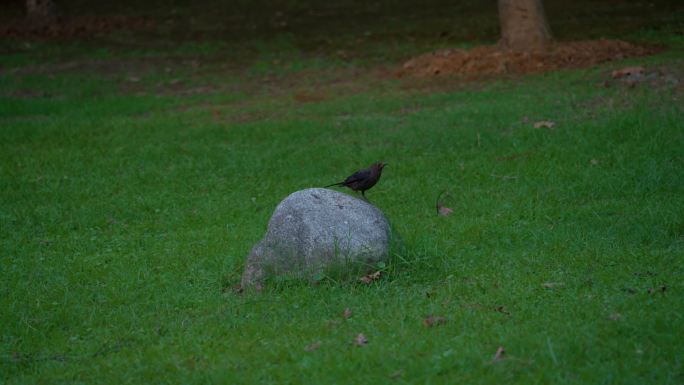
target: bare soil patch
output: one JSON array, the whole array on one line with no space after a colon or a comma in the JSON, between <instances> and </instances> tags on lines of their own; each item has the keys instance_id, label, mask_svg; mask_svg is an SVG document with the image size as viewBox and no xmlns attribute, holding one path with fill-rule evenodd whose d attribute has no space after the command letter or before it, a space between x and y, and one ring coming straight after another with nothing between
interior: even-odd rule
<instances>
[{"instance_id":1,"label":"bare soil patch","mask_svg":"<svg viewBox=\"0 0 684 385\"><path fill-rule=\"evenodd\" d=\"M646 46L638 45L619 40L593 40L589 41L565 42L557 42L544 51L520 52L505 50L497 46L481 46L469 50L457 49L448 49L421 55L405 62L397 72L398 77L432 77L450 75L458 75L466 77L475 77L485 75L520 74L538 73L562 69L589 67L606 62L650 55L662 51L663 47Z\"/></svg>"},{"instance_id":2,"label":"bare soil patch","mask_svg":"<svg viewBox=\"0 0 684 385\"><path fill-rule=\"evenodd\" d=\"M61 38L86 37L96 34L101 34L124 30L139 30L151 28L155 26L154 20L143 17L137 17L121 15L97 16L86 16L62 19L55 23L42 25L29 23L24 20L16 20L0 26L0 38Z\"/></svg>"}]
</instances>

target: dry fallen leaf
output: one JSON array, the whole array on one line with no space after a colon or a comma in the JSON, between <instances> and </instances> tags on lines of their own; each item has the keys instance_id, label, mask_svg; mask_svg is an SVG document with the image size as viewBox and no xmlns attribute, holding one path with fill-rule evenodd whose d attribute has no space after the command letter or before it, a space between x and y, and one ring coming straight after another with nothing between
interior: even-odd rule
<instances>
[{"instance_id":1,"label":"dry fallen leaf","mask_svg":"<svg viewBox=\"0 0 684 385\"><path fill-rule=\"evenodd\" d=\"M326 326L331 327L335 327L339 325L342 321L341 321L337 319L334 319L330 320L326 320L325 322Z\"/></svg>"},{"instance_id":2,"label":"dry fallen leaf","mask_svg":"<svg viewBox=\"0 0 684 385\"><path fill-rule=\"evenodd\" d=\"M345 308L342 315L344 319L349 319L352 315L352 310L349 308Z\"/></svg>"},{"instance_id":3,"label":"dry fallen leaf","mask_svg":"<svg viewBox=\"0 0 684 385\"><path fill-rule=\"evenodd\" d=\"M497 306L496 308L495 306L495 311L499 312L506 315L510 315L510 312L504 307L506 306Z\"/></svg>"},{"instance_id":4,"label":"dry fallen leaf","mask_svg":"<svg viewBox=\"0 0 684 385\"><path fill-rule=\"evenodd\" d=\"M661 286L656 288L652 288L648 289L648 294L653 294L657 292L665 292L667 288L665 285L661 285Z\"/></svg>"},{"instance_id":5,"label":"dry fallen leaf","mask_svg":"<svg viewBox=\"0 0 684 385\"><path fill-rule=\"evenodd\" d=\"M496 362L504 359L505 351L505 349L501 346L500 345L497 349L495 354L492 360L494 362Z\"/></svg>"},{"instance_id":6,"label":"dry fallen leaf","mask_svg":"<svg viewBox=\"0 0 684 385\"><path fill-rule=\"evenodd\" d=\"M359 333L355 338L354 340L354 344L358 346L363 346L367 344L368 342L368 340L363 333Z\"/></svg>"},{"instance_id":7,"label":"dry fallen leaf","mask_svg":"<svg viewBox=\"0 0 684 385\"><path fill-rule=\"evenodd\" d=\"M542 284L543 287L548 288L561 287L565 285L561 282L547 282Z\"/></svg>"},{"instance_id":8,"label":"dry fallen leaf","mask_svg":"<svg viewBox=\"0 0 684 385\"><path fill-rule=\"evenodd\" d=\"M322 342L321 341L317 341L309 345L307 345L304 349L305 351L310 352L317 350L321 346Z\"/></svg>"},{"instance_id":9,"label":"dry fallen leaf","mask_svg":"<svg viewBox=\"0 0 684 385\"><path fill-rule=\"evenodd\" d=\"M548 120L543 120L545 121L538 121L533 124L533 126L535 129L544 128L552 129L555 127L556 123L552 121Z\"/></svg>"},{"instance_id":10,"label":"dry fallen leaf","mask_svg":"<svg viewBox=\"0 0 684 385\"><path fill-rule=\"evenodd\" d=\"M435 316L431 315L427 317L423 320L423 322L424 326L429 327L435 326L438 325L443 325L446 321L444 317L440 316Z\"/></svg>"},{"instance_id":11,"label":"dry fallen leaf","mask_svg":"<svg viewBox=\"0 0 684 385\"><path fill-rule=\"evenodd\" d=\"M400 369L393 372L388 376L393 379L394 379L398 378L402 376L404 372L402 369Z\"/></svg>"},{"instance_id":12,"label":"dry fallen leaf","mask_svg":"<svg viewBox=\"0 0 684 385\"><path fill-rule=\"evenodd\" d=\"M359 279L360 282L367 284L369 284L374 281L380 279L381 275L381 271L377 271L375 272L367 275L360 278Z\"/></svg>"},{"instance_id":13,"label":"dry fallen leaf","mask_svg":"<svg viewBox=\"0 0 684 385\"><path fill-rule=\"evenodd\" d=\"M236 294L241 294L244 292L244 288L239 284L235 284L237 285L232 286L232 292Z\"/></svg>"},{"instance_id":14,"label":"dry fallen leaf","mask_svg":"<svg viewBox=\"0 0 684 385\"><path fill-rule=\"evenodd\" d=\"M445 190L438 195L436 202L436 207L438 215L442 216L446 216L450 215L453 211L453 209L444 205L443 206L443 201L442 197L444 196L444 200L450 196L449 191Z\"/></svg>"},{"instance_id":15,"label":"dry fallen leaf","mask_svg":"<svg viewBox=\"0 0 684 385\"><path fill-rule=\"evenodd\" d=\"M645 72L645 68L642 66L636 66L634 67L626 67L622 69L613 71L611 75L612 75L612 78L616 79L629 76L642 74Z\"/></svg>"}]
</instances>

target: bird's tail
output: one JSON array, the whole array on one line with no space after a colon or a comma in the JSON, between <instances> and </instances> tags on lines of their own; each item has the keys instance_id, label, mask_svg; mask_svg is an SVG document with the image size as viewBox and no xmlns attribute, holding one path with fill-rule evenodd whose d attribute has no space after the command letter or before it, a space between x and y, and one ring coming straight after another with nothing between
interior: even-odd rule
<instances>
[{"instance_id":1,"label":"bird's tail","mask_svg":"<svg viewBox=\"0 0 684 385\"><path fill-rule=\"evenodd\" d=\"M343 182L340 182L332 184L325 186L324 187L324 188L328 188L329 187L342 185L345 183Z\"/></svg>"}]
</instances>

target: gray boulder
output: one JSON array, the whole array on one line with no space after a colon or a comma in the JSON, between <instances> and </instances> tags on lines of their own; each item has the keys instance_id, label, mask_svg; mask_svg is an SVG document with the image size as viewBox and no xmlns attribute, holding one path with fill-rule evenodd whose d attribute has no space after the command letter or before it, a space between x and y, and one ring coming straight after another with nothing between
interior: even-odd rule
<instances>
[{"instance_id":1,"label":"gray boulder","mask_svg":"<svg viewBox=\"0 0 684 385\"><path fill-rule=\"evenodd\" d=\"M310 188L292 193L277 206L269 222L267 231L263 239L253 247L246 261L241 283L243 288L258 285L267 277L276 276L286 276L311 279L315 275L338 269L352 269L356 272L367 272L381 261L386 261L389 255L390 229L388 221L380 210L366 201L333 190L320 188Z\"/></svg>"}]
</instances>

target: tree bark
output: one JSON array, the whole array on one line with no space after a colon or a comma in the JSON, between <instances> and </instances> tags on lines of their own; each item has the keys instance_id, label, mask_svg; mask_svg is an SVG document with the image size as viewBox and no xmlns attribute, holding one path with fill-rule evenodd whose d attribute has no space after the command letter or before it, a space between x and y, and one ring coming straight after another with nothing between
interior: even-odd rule
<instances>
[{"instance_id":1,"label":"tree bark","mask_svg":"<svg viewBox=\"0 0 684 385\"><path fill-rule=\"evenodd\" d=\"M26 0L27 15L30 23L37 25L42 25L51 24L57 21L57 15L56 6L53 0Z\"/></svg>"},{"instance_id":2,"label":"tree bark","mask_svg":"<svg viewBox=\"0 0 684 385\"><path fill-rule=\"evenodd\" d=\"M504 48L519 51L531 51L545 49L552 40L552 37L541 0L498 0L498 7L501 31L501 36L500 45Z\"/></svg>"}]
</instances>

